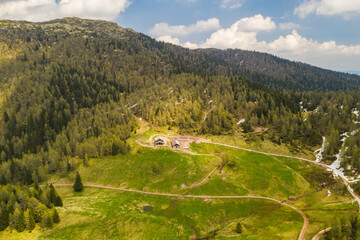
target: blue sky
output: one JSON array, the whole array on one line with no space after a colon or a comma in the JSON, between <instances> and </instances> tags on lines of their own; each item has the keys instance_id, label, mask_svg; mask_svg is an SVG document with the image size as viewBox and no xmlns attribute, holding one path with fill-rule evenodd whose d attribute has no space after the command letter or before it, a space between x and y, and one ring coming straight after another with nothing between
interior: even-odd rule
<instances>
[{"instance_id":1,"label":"blue sky","mask_svg":"<svg viewBox=\"0 0 360 240\"><path fill-rule=\"evenodd\" d=\"M103 19L117 22L121 27L128 27L151 36L156 39L190 48L204 48L211 47L224 49L229 48L235 48L268 52L289 59L308 63L325 68L342 71L360 71L360 0L100 0L0 0L0 19L23 19L33 21L41 21L68 16L75 16L96 19Z\"/></svg>"}]
</instances>

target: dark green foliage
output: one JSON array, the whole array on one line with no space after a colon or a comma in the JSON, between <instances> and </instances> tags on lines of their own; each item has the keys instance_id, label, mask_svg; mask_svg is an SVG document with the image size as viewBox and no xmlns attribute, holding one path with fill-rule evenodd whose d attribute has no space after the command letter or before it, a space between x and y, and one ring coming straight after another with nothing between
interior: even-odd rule
<instances>
[{"instance_id":1,"label":"dark green foliage","mask_svg":"<svg viewBox=\"0 0 360 240\"><path fill-rule=\"evenodd\" d=\"M55 205L54 206L62 207L63 205L63 203L61 197L60 197L52 184L51 183L49 189L50 187L49 198L51 203Z\"/></svg>"},{"instance_id":2,"label":"dark green foliage","mask_svg":"<svg viewBox=\"0 0 360 240\"><path fill-rule=\"evenodd\" d=\"M330 224L331 230L327 233L325 234L324 238L325 240L342 239L360 239L360 218L359 214L354 214L352 215L348 215L341 218L337 217L336 218L332 220L331 225Z\"/></svg>"},{"instance_id":3,"label":"dark green foliage","mask_svg":"<svg viewBox=\"0 0 360 240\"><path fill-rule=\"evenodd\" d=\"M56 209L56 208L53 209L52 218L54 223L59 223L60 222L60 218L58 213Z\"/></svg>"},{"instance_id":4,"label":"dark green foliage","mask_svg":"<svg viewBox=\"0 0 360 240\"><path fill-rule=\"evenodd\" d=\"M0 231L2 231L4 230L8 227L9 223L9 215L8 211L7 211L5 206L2 206L0 210Z\"/></svg>"},{"instance_id":5,"label":"dark green foliage","mask_svg":"<svg viewBox=\"0 0 360 240\"><path fill-rule=\"evenodd\" d=\"M235 228L236 233L237 233L241 234L242 232L242 227L241 223L237 223L236 226L236 230Z\"/></svg>"},{"instance_id":6,"label":"dark green foliage","mask_svg":"<svg viewBox=\"0 0 360 240\"><path fill-rule=\"evenodd\" d=\"M73 186L75 192L79 192L83 191L83 186L80 175L77 171L76 175L75 182Z\"/></svg>"},{"instance_id":7,"label":"dark green foliage","mask_svg":"<svg viewBox=\"0 0 360 240\"><path fill-rule=\"evenodd\" d=\"M14 215L17 220L16 221L16 225L15 229L19 232L20 232L24 231L26 226L24 214L21 210L16 209Z\"/></svg>"},{"instance_id":8,"label":"dark green foliage","mask_svg":"<svg viewBox=\"0 0 360 240\"><path fill-rule=\"evenodd\" d=\"M34 229L35 227L35 223L34 214L32 210L27 209L24 214L25 217L26 229L30 231Z\"/></svg>"},{"instance_id":9,"label":"dark green foliage","mask_svg":"<svg viewBox=\"0 0 360 240\"><path fill-rule=\"evenodd\" d=\"M49 211L46 211L43 216L40 224L41 228L52 228L54 224L53 220L52 215Z\"/></svg>"},{"instance_id":10,"label":"dark green foliage","mask_svg":"<svg viewBox=\"0 0 360 240\"><path fill-rule=\"evenodd\" d=\"M63 206L63 202L60 196L57 196L55 202L54 201L54 206L61 207Z\"/></svg>"},{"instance_id":11,"label":"dark green foliage","mask_svg":"<svg viewBox=\"0 0 360 240\"><path fill-rule=\"evenodd\" d=\"M0 186L0 230L3 231L8 226L20 232L24 231L26 229L30 231L35 228L35 222L42 222L44 217L49 210L50 212L51 222L44 220L44 224L47 226L53 224L52 220L54 213L51 209L53 206L50 200L51 192L52 187L46 187L42 190L36 183L34 188L29 188L26 186L21 187L12 185ZM55 199L59 197L55 190ZM56 221L59 222L58 215ZM48 203L48 206L44 205Z\"/></svg>"}]
</instances>

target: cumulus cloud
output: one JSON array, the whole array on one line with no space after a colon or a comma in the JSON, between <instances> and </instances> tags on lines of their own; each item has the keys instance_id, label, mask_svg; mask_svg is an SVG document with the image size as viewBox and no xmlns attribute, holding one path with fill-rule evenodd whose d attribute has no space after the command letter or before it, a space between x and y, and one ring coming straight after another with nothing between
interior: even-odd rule
<instances>
[{"instance_id":1,"label":"cumulus cloud","mask_svg":"<svg viewBox=\"0 0 360 240\"><path fill-rule=\"evenodd\" d=\"M169 35L164 35L166 36L161 36L156 39L158 41L160 41L173 44L176 45L181 45L180 42L181 41L177 38L172 37Z\"/></svg>"},{"instance_id":2,"label":"cumulus cloud","mask_svg":"<svg viewBox=\"0 0 360 240\"><path fill-rule=\"evenodd\" d=\"M256 15L249 18L245 18L241 19L233 24L230 28L226 28L220 29L212 34L201 46L206 48L210 47L225 48L233 48L252 49L256 49L263 48L266 43L264 42L259 42L257 39L257 33L263 31L270 31L276 28L276 24L272 21L270 17L265 18L261 15Z\"/></svg>"},{"instance_id":3,"label":"cumulus cloud","mask_svg":"<svg viewBox=\"0 0 360 240\"><path fill-rule=\"evenodd\" d=\"M207 32L219 29L220 27L220 23L218 19L216 18L211 18L207 20L202 20L198 21L194 24L189 25L187 26L183 25L179 25L171 26L167 23L158 23L150 30L150 34L154 35L155 36L165 36L169 35L174 36L183 36L188 35L194 33L200 33Z\"/></svg>"},{"instance_id":4,"label":"cumulus cloud","mask_svg":"<svg viewBox=\"0 0 360 240\"><path fill-rule=\"evenodd\" d=\"M158 40L171 43L192 49L197 48L215 48L226 49L228 48L259 51L271 53L291 60L306 62L317 66L339 70L346 70L357 69L360 61L360 45L345 45L339 44L334 41L329 41L321 42L301 36L296 29L300 27L298 24L290 23L285 23L277 25L268 17L264 17L260 15L241 19L233 24L228 28L221 28L214 32L203 42L199 44L188 42L183 43L177 38L171 37L171 35L159 36ZM283 30L292 29L292 32L284 36L280 36L276 39L272 41L262 41L258 39L258 32L271 31L277 28Z\"/></svg>"},{"instance_id":5,"label":"cumulus cloud","mask_svg":"<svg viewBox=\"0 0 360 240\"><path fill-rule=\"evenodd\" d=\"M233 9L241 7L242 5L245 1L246 0L221 0L221 7L224 8L228 8Z\"/></svg>"},{"instance_id":6,"label":"cumulus cloud","mask_svg":"<svg viewBox=\"0 0 360 240\"><path fill-rule=\"evenodd\" d=\"M35 21L43 21L57 18L78 16L76 17L95 19L113 20L117 17L119 13L125 11L130 4L130 0L104 0L100 1L96 0L62 0L58 1L54 0L13 0L11 1L0 1L0 18L3 19L24 20Z\"/></svg>"},{"instance_id":7,"label":"cumulus cloud","mask_svg":"<svg viewBox=\"0 0 360 240\"><path fill-rule=\"evenodd\" d=\"M317 15L342 15L347 18L356 15L360 15L360 0L306 0L294 10L294 14L298 15L300 18L304 18L308 15L314 13Z\"/></svg>"},{"instance_id":8,"label":"cumulus cloud","mask_svg":"<svg viewBox=\"0 0 360 240\"><path fill-rule=\"evenodd\" d=\"M276 28L276 24L272 21L270 17L265 18L261 15L259 14L252 17L247 18L243 18L238 21L231 26L232 31L245 32L255 32L266 31L270 31Z\"/></svg>"},{"instance_id":9,"label":"cumulus cloud","mask_svg":"<svg viewBox=\"0 0 360 240\"><path fill-rule=\"evenodd\" d=\"M282 23L278 24L279 29L282 30L289 30L298 29L302 27L298 24L291 22L287 22L289 23Z\"/></svg>"}]
</instances>

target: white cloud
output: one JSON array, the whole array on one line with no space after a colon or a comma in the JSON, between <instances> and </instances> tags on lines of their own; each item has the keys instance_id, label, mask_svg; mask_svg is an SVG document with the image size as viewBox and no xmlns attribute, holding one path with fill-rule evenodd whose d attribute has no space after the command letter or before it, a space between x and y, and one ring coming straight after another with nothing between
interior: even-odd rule
<instances>
[{"instance_id":1,"label":"white cloud","mask_svg":"<svg viewBox=\"0 0 360 240\"><path fill-rule=\"evenodd\" d=\"M289 30L298 29L302 27L298 24L291 22L287 22L289 23L282 23L278 24L278 28L281 30Z\"/></svg>"},{"instance_id":2,"label":"white cloud","mask_svg":"<svg viewBox=\"0 0 360 240\"><path fill-rule=\"evenodd\" d=\"M220 28L220 23L218 19L216 18L211 18L207 20L202 20L198 21L194 24L189 25L187 26L183 25L169 26L168 23L158 23L150 30L150 34L157 36L171 35L172 36L183 36L188 35L194 33L201 33L216 30Z\"/></svg>"},{"instance_id":3,"label":"white cloud","mask_svg":"<svg viewBox=\"0 0 360 240\"><path fill-rule=\"evenodd\" d=\"M160 41L173 44L176 45L178 45L186 48L193 49L199 48L198 44L189 42L189 41L182 44L181 43L180 39L175 37L171 37L170 35L163 35L165 36L161 36L156 39L158 41Z\"/></svg>"},{"instance_id":4,"label":"white cloud","mask_svg":"<svg viewBox=\"0 0 360 240\"><path fill-rule=\"evenodd\" d=\"M160 41L173 44L177 45L181 45L180 42L181 41L177 38L174 38L168 35L164 35L166 36L161 36L156 39L158 41Z\"/></svg>"},{"instance_id":5,"label":"white cloud","mask_svg":"<svg viewBox=\"0 0 360 240\"><path fill-rule=\"evenodd\" d=\"M203 43L199 44L189 42L181 43L180 39L172 37L169 35L160 36L157 40L168 42L188 48L217 48L224 49L231 48L235 49L252 50L271 53L275 55L289 59L309 63L321 67L337 70L345 70L358 69L360 60L360 45L345 45L339 44L334 41L321 42L301 36L295 29L300 27L298 24L290 23L279 24L278 29L293 29L292 32L284 36L280 36L273 41L266 42L258 40L258 33L264 31L270 31L276 29L276 24L268 17L265 18L259 14L255 16L241 19L233 24L228 28L223 28L219 29L213 33Z\"/></svg>"},{"instance_id":6,"label":"white cloud","mask_svg":"<svg viewBox=\"0 0 360 240\"><path fill-rule=\"evenodd\" d=\"M0 18L3 19L24 20L35 21L42 21L64 17L72 17L74 16L83 18L98 19L113 20L117 17L119 13L125 11L131 2L128 0L100 0L102 1L94 0L62 0L57 3L55 0L14 0L12 1L5 1L0 2Z\"/></svg>"},{"instance_id":7,"label":"white cloud","mask_svg":"<svg viewBox=\"0 0 360 240\"><path fill-rule=\"evenodd\" d=\"M304 18L308 15L314 13L318 15L342 15L346 18L350 17L354 15L360 15L360 0L306 0L294 10L294 14L298 15L300 18Z\"/></svg>"},{"instance_id":8,"label":"white cloud","mask_svg":"<svg viewBox=\"0 0 360 240\"><path fill-rule=\"evenodd\" d=\"M233 9L241 7L242 5L246 0L221 0L221 7L224 8L228 8Z\"/></svg>"},{"instance_id":9,"label":"white cloud","mask_svg":"<svg viewBox=\"0 0 360 240\"><path fill-rule=\"evenodd\" d=\"M259 14L252 17L247 18L243 18L238 21L231 26L232 31L250 32L269 31L270 31L276 28L276 24L272 21L270 17L265 18L261 15Z\"/></svg>"}]
</instances>

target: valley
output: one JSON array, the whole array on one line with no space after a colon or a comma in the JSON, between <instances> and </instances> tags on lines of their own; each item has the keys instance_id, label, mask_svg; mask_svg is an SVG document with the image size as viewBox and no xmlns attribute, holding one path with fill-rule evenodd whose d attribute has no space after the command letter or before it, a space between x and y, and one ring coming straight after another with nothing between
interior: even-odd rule
<instances>
[{"instance_id":1,"label":"valley","mask_svg":"<svg viewBox=\"0 0 360 240\"><path fill-rule=\"evenodd\" d=\"M64 207L59 209L60 215L63 220L59 225L50 230L35 229L34 235L39 239L69 239L108 238L141 239L148 238L156 232L157 239L165 238L170 239L203 239L208 237L220 239L310 239L326 226L326 219L358 211L359 206L342 181L334 179L330 173L324 170L322 166L314 161L295 157L262 153L229 145L221 144L197 137L185 137L177 136L178 139L192 139L193 143L189 144L189 148L173 149L169 146L152 147L150 140L161 134L144 125L142 120L138 133L130 138L133 151L127 154L110 157L89 159L86 165L80 165L78 169L83 179L85 190L81 193L72 192L73 173L64 177L56 176L51 180L64 201ZM11 234L11 239L26 239L26 233ZM242 234L233 232L238 221L242 226ZM152 206L153 210L147 213L142 210L142 206ZM9 231L0 233L0 237L10 237ZM95 231L90 230L101 222L105 223Z\"/></svg>"},{"instance_id":2,"label":"valley","mask_svg":"<svg viewBox=\"0 0 360 240\"><path fill-rule=\"evenodd\" d=\"M360 93L360 76L331 71L279 58L269 54L243 50L189 49L158 41L112 22L72 18L66 18L38 23L0 20L0 50L4 53L0 58L0 239L255 239L327 239L360 236L360 183L358 177L360 169Z\"/></svg>"}]
</instances>

